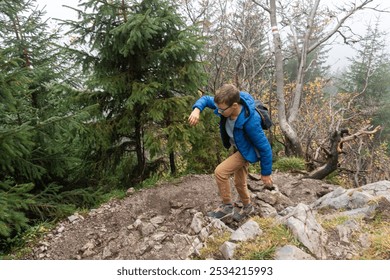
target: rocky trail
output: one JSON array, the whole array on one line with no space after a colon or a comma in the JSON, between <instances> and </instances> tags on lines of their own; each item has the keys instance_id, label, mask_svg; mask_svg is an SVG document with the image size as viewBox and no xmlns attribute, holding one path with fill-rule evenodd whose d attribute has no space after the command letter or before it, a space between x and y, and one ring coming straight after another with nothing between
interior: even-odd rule
<instances>
[{"instance_id":1,"label":"rocky trail","mask_svg":"<svg viewBox=\"0 0 390 280\"><path fill-rule=\"evenodd\" d=\"M213 175L190 175L177 180L139 191L129 190L127 197L121 200L113 200L83 215L76 213L69 217L43 238L25 259L48 259L55 260L88 259L100 260L105 259L121 259L156 260L189 259L198 256L201 249L207 246L205 242L216 234L226 231L231 233L231 239L223 245L213 258L218 259L234 259L234 250L237 244L261 236L261 229L251 218L238 225L207 218L206 213L218 206L220 202ZM390 219L390 182L383 181L360 188L347 190L335 185L330 185L318 180L303 179L299 176L277 173L273 175L275 186L273 190L265 189L256 176L251 175L248 182L254 204L258 215L262 217L272 217L287 226L304 246L305 250L292 246L286 246L277 249L275 259L350 259L360 251L370 246L370 240L368 234L362 230L362 225L356 221L356 217L363 217L368 223L380 211L382 219ZM322 219L331 219L338 215L349 217L344 222L330 231L323 228L318 221L319 215Z\"/></svg>"}]
</instances>

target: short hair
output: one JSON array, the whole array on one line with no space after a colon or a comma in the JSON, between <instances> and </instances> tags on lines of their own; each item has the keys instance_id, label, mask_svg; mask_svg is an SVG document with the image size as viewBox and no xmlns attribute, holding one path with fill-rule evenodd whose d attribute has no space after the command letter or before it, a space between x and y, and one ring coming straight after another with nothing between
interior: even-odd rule
<instances>
[{"instance_id":1,"label":"short hair","mask_svg":"<svg viewBox=\"0 0 390 280\"><path fill-rule=\"evenodd\" d=\"M232 84L224 84L217 90L214 98L214 102L217 104L221 104L223 103L229 106L233 105L236 101L236 103L240 103L240 92L237 87Z\"/></svg>"}]
</instances>

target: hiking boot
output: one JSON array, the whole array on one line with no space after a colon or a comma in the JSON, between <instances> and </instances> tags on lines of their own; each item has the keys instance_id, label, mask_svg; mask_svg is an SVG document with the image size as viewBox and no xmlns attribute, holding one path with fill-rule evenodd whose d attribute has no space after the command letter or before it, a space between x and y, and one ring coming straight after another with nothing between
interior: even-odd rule
<instances>
[{"instance_id":1,"label":"hiking boot","mask_svg":"<svg viewBox=\"0 0 390 280\"><path fill-rule=\"evenodd\" d=\"M232 216L234 212L234 209L232 204L222 204L214 211L209 212L206 214L210 217L218 219L221 219Z\"/></svg>"},{"instance_id":2,"label":"hiking boot","mask_svg":"<svg viewBox=\"0 0 390 280\"><path fill-rule=\"evenodd\" d=\"M233 220L237 222L241 221L244 218L248 216L254 212L254 206L252 204L248 204L240 209L239 211L235 211L235 213L233 215Z\"/></svg>"}]
</instances>

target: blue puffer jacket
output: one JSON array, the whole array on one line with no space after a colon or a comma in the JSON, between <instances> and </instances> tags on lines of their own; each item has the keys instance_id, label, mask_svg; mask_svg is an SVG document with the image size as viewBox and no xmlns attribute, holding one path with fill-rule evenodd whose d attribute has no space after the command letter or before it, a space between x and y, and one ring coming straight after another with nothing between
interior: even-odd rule
<instances>
[{"instance_id":1,"label":"blue puffer jacket","mask_svg":"<svg viewBox=\"0 0 390 280\"><path fill-rule=\"evenodd\" d=\"M236 121L233 133L235 143L239 152L248 162L253 163L260 161L261 175L266 176L272 174L272 151L268 139L267 139L261 126L261 119L259 114L255 110L254 98L249 94L245 92L240 92L241 102L243 108ZM203 96L193 105L193 109L198 108L202 111L207 107L214 109L214 113L221 117L220 126L220 131L223 143L227 150L231 146L228 135L225 128L226 118L218 113L218 109L215 104L213 96Z\"/></svg>"}]
</instances>

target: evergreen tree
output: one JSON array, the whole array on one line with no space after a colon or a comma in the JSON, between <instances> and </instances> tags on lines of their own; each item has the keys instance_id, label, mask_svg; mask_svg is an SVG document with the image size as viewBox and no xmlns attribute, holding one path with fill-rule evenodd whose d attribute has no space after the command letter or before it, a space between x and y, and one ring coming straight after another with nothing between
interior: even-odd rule
<instances>
[{"instance_id":1,"label":"evergreen tree","mask_svg":"<svg viewBox=\"0 0 390 280\"><path fill-rule=\"evenodd\" d=\"M31 201L28 193L31 189L31 185L16 184L16 180L22 175L31 177L40 175L41 171L39 167L24 159L29 155L33 147L31 127L28 123L22 123L18 126L13 123L20 123L20 119L17 112L18 100L14 97L15 95L28 92L25 84L28 80L22 68L17 67L24 62L20 59L5 59L8 49L0 50L0 141L0 240L2 236L8 236L15 230L19 231L23 228L27 226L27 219L23 211Z\"/></svg>"},{"instance_id":2,"label":"evergreen tree","mask_svg":"<svg viewBox=\"0 0 390 280\"><path fill-rule=\"evenodd\" d=\"M20 1L2 1L0 15L0 68L0 186L1 208L0 219L0 237L14 235L27 226L28 222L37 218L48 219L59 217L70 213L75 206L90 203L95 199L84 189L73 190L79 186L73 184L78 178L76 171L80 169L81 161L79 157L80 141L83 129L79 114L72 104L72 89L64 82L67 77L61 54L56 46L59 37L57 33L48 32L48 26L43 20L44 12L35 8L35 1L18 0Z\"/></svg>"},{"instance_id":3,"label":"evergreen tree","mask_svg":"<svg viewBox=\"0 0 390 280\"><path fill-rule=\"evenodd\" d=\"M190 131L185 129L185 122L193 97L204 78L198 59L202 44L194 29L186 26L174 6L167 1L160 0L126 1L115 0L109 2L87 1L81 4L82 10L78 10L80 20L64 22L71 27L70 33L77 35L70 50L76 59L81 62L85 73L90 76L87 82L88 90L83 97L86 104L99 103L99 112L89 124L96 129L98 136L94 145L95 152L89 156L89 160L94 163L95 172L110 174L127 184L132 181L140 181L147 177L151 171L157 169L157 164L165 161L169 158L172 172L176 171L175 154L180 154L180 142L188 139Z\"/></svg>"},{"instance_id":4,"label":"evergreen tree","mask_svg":"<svg viewBox=\"0 0 390 280\"><path fill-rule=\"evenodd\" d=\"M351 63L345 74L344 73L341 86L343 91L350 92L362 93L362 98L371 106L377 106L385 98L389 95L390 82L389 77L390 72L389 59L389 54L386 50L385 33L380 31L377 24L374 28L368 25L366 33L362 40L360 41L356 50L357 52L356 56L348 59Z\"/></svg>"},{"instance_id":5,"label":"evergreen tree","mask_svg":"<svg viewBox=\"0 0 390 280\"><path fill-rule=\"evenodd\" d=\"M385 33L380 31L377 23L374 27L368 26L365 35L358 45L357 50L357 54L353 57L349 59L351 63L347 70L342 76L339 87L343 92L360 93L359 102L360 111L365 114L368 118L373 118L373 124L382 125L382 138L388 142L390 141L390 132L389 128L390 122L389 108L390 100L390 58L389 54L386 50Z\"/></svg>"}]
</instances>

